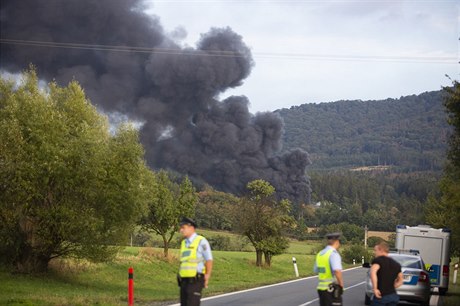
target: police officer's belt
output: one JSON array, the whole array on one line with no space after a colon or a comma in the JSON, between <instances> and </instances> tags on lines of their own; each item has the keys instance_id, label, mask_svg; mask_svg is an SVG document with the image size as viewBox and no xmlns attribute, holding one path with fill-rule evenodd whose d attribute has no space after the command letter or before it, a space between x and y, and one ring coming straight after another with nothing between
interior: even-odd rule
<instances>
[{"instance_id":1,"label":"police officer's belt","mask_svg":"<svg viewBox=\"0 0 460 306\"><path fill-rule=\"evenodd\" d=\"M181 282L193 284L202 279L204 279L204 274L200 273L196 273L198 274L194 277L184 277L180 278L180 280Z\"/></svg>"}]
</instances>

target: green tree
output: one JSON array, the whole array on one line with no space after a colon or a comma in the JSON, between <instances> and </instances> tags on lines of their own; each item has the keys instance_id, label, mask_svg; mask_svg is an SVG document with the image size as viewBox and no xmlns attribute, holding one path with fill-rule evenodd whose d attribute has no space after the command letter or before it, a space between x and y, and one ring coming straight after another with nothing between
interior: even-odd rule
<instances>
[{"instance_id":1,"label":"green tree","mask_svg":"<svg viewBox=\"0 0 460 306\"><path fill-rule=\"evenodd\" d=\"M240 200L239 206L235 211L234 223L238 232L247 237L256 250L256 266L262 266L262 257L264 254L266 266L270 266L272 256L282 253L288 246L287 242L283 235L283 231L293 226L295 220L289 214L291 208L291 204L288 200L276 201L274 196L275 188L267 182L263 180L255 180L247 183L248 194Z\"/></svg>"},{"instance_id":2,"label":"green tree","mask_svg":"<svg viewBox=\"0 0 460 306\"><path fill-rule=\"evenodd\" d=\"M386 241L383 238L374 236L372 236L368 238L368 245L369 247L373 247L383 241Z\"/></svg>"},{"instance_id":3,"label":"green tree","mask_svg":"<svg viewBox=\"0 0 460 306\"><path fill-rule=\"evenodd\" d=\"M115 246L126 242L129 233L142 212L146 200L142 182L146 168L143 158L143 149L139 142L137 132L131 125L122 125L111 135L107 118L99 114L86 98L84 92L76 82L72 82L66 87L60 87L52 82L45 90L39 89L37 74L32 70L23 74L22 82L18 86L2 78L0 84L0 260L23 272L46 271L50 259L62 256L70 256L97 261L109 259L118 250Z\"/></svg>"},{"instance_id":4,"label":"green tree","mask_svg":"<svg viewBox=\"0 0 460 306\"><path fill-rule=\"evenodd\" d=\"M355 261L355 263L360 263L362 259L363 255L364 257L365 262L370 262L372 257L372 253L368 250L361 244L352 244L344 247L344 248L341 252L342 258L344 262L349 263L353 263L353 258Z\"/></svg>"},{"instance_id":5,"label":"green tree","mask_svg":"<svg viewBox=\"0 0 460 306\"><path fill-rule=\"evenodd\" d=\"M446 95L444 105L448 113L448 123L453 126L454 130L449 141L448 160L444 170L443 177L440 184L441 198L439 201L431 198L426 213L426 218L429 223L437 227L448 227L452 230L451 247L454 253L460 253L460 161L460 83L454 80L453 87L444 88Z\"/></svg>"},{"instance_id":6,"label":"green tree","mask_svg":"<svg viewBox=\"0 0 460 306\"><path fill-rule=\"evenodd\" d=\"M196 215L200 216L199 220L197 220L199 226L211 229L232 231L233 227L232 220L233 211L239 199L231 194L214 190L209 186L197 194L199 199L196 208Z\"/></svg>"},{"instance_id":7,"label":"green tree","mask_svg":"<svg viewBox=\"0 0 460 306\"><path fill-rule=\"evenodd\" d=\"M346 242L362 243L364 236L364 231L363 227L345 222L337 224L332 224L320 227L317 234L321 237L325 237L327 233L338 232L342 232L341 241Z\"/></svg>"},{"instance_id":8,"label":"green tree","mask_svg":"<svg viewBox=\"0 0 460 306\"><path fill-rule=\"evenodd\" d=\"M194 188L190 180L186 176L182 181L180 185L172 181L165 170L163 170L156 174L150 172L148 182L148 209L147 213L142 219L141 223L143 228L148 231L156 233L161 236L163 240L164 256L167 257L169 252L169 246L174 236L178 232L180 218L183 216L194 217L195 207L198 198Z\"/></svg>"}]
</instances>

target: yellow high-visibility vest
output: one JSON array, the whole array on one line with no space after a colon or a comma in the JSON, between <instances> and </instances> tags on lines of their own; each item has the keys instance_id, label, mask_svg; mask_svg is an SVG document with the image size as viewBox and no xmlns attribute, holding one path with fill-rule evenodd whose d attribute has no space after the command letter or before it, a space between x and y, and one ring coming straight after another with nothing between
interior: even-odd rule
<instances>
[{"instance_id":1,"label":"yellow high-visibility vest","mask_svg":"<svg viewBox=\"0 0 460 306\"><path fill-rule=\"evenodd\" d=\"M318 276L319 282L317 288L317 290L319 290L323 291L328 289L329 288L329 284L333 283L335 280L330 265L330 257L333 251L333 249L328 250L328 251L321 255L321 252L318 253L316 257L316 263L318 271Z\"/></svg>"},{"instance_id":2,"label":"yellow high-visibility vest","mask_svg":"<svg viewBox=\"0 0 460 306\"><path fill-rule=\"evenodd\" d=\"M179 275L184 278L191 277L195 277L197 274L197 268L199 263L204 261L204 257L197 257L197 250L201 240L205 237L198 235L188 247L186 245L186 239L183 240L181 244L180 257L180 262ZM204 266L202 273L206 273Z\"/></svg>"}]
</instances>

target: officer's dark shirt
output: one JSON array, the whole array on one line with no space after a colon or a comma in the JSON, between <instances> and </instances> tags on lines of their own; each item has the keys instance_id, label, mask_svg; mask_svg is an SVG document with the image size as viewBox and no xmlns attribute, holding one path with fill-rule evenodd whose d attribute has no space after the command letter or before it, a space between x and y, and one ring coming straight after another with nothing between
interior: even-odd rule
<instances>
[{"instance_id":1,"label":"officer's dark shirt","mask_svg":"<svg viewBox=\"0 0 460 306\"><path fill-rule=\"evenodd\" d=\"M400 264L391 258L387 256L379 256L372 261L372 264L377 264L381 267L377 272L378 288L383 296L390 294L397 293L394 287L394 283L398 275L400 271L401 273L401 268Z\"/></svg>"}]
</instances>

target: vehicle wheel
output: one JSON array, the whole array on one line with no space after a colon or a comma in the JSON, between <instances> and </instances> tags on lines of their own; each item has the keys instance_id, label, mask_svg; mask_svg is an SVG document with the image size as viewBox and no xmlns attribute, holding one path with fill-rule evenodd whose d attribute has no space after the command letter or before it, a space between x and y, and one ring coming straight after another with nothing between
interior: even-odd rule
<instances>
[{"instance_id":1,"label":"vehicle wheel","mask_svg":"<svg viewBox=\"0 0 460 306\"><path fill-rule=\"evenodd\" d=\"M366 305L370 305L371 304L371 300L369 296L366 294L365 295L365 299L364 304Z\"/></svg>"},{"instance_id":2,"label":"vehicle wheel","mask_svg":"<svg viewBox=\"0 0 460 306\"><path fill-rule=\"evenodd\" d=\"M430 300L428 300L426 301L421 303L421 306L430 306Z\"/></svg>"},{"instance_id":3,"label":"vehicle wheel","mask_svg":"<svg viewBox=\"0 0 460 306\"><path fill-rule=\"evenodd\" d=\"M448 288L439 288L439 295L443 296L446 295L446 294L448 290Z\"/></svg>"}]
</instances>

